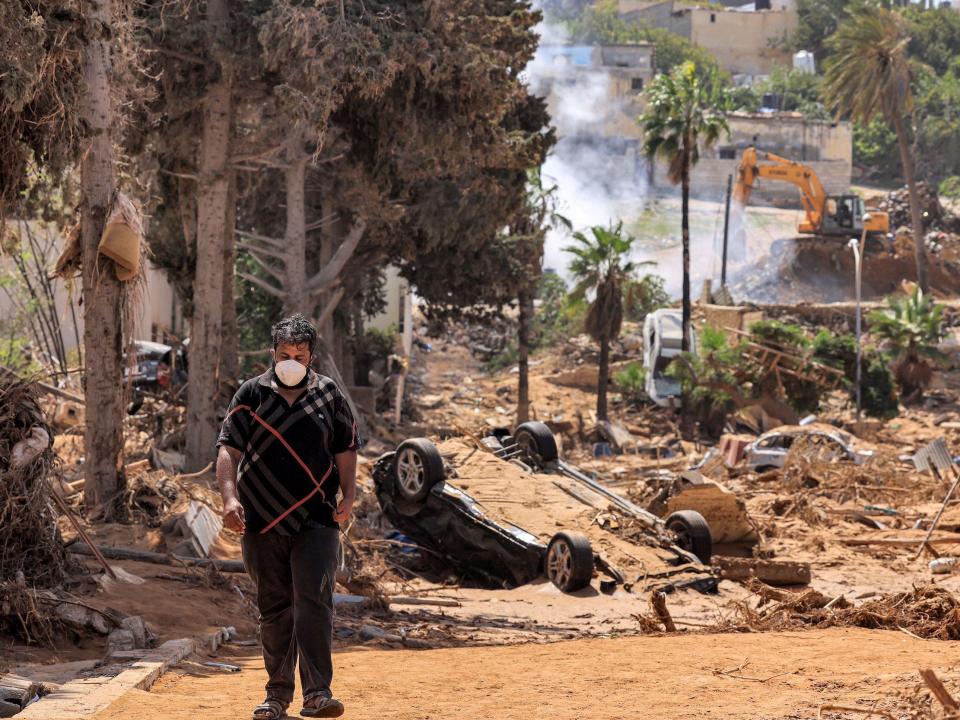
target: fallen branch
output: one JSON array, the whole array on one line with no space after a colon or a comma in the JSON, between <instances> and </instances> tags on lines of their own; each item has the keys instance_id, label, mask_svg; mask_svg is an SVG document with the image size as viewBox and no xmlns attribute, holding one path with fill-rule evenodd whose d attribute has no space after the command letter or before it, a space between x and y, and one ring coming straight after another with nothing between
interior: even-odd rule
<instances>
[{"instance_id":1,"label":"fallen branch","mask_svg":"<svg viewBox=\"0 0 960 720\"><path fill-rule=\"evenodd\" d=\"M677 630L666 604L666 594L661 591L655 591L651 593L650 602L658 618L667 632L676 632Z\"/></svg>"},{"instance_id":2,"label":"fallen branch","mask_svg":"<svg viewBox=\"0 0 960 720\"><path fill-rule=\"evenodd\" d=\"M876 715L887 718L890 720L897 720L894 715L888 712L879 710L862 708L851 706L828 704L823 704L818 707L817 716L818 720L822 720L822 711L835 711L850 712L868 715Z\"/></svg>"},{"instance_id":3,"label":"fallen branch","mask_svg":"<svg viewBox=\"0 0 960 720\"><path fill-rule=\"evenodd\" d=\"M83 542L78 542L68 546L68 551L75 554L90 556L95 556L95 551L99 551L104 557L117 560L126 560L173 566L180 565L206 567L212 565L222 572L241 573L246 572L242 561L234 560L223 560L207 558L197 558L151 552L127 548L117 548L102 546L92 547Z\"/></svg>"},{"instance_id":4,"label":"fallen branch","mask_svg":"<svg viewBox=\"0 0 960 720\"><path fill-rule=\"evenodd\" d=\"M960 706L936 675L932 669L920 670L920 675L932 693L948 713L953 714L960 710Z\"/></svg>"}]
</instances>

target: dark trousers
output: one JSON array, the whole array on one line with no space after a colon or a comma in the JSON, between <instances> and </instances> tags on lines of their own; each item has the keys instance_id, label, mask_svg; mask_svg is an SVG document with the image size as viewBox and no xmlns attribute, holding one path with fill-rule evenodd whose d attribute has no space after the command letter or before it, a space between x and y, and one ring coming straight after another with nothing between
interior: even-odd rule
<instances>
[{"instance_id":1,"label":"dark trousers","mask_svg":"<svg viewBox=\"0 0 960 720\"><path fill-rule=\"evenodd\" d=\"M333 672L331 653L334 615L333 595L339 552L339 530L335 528L304 526L297 535L245 533L242 540L243 561L256 586L264 662L269 678L266 685L267 695L286 703L292 702L295 686L294 669L298 656L301 685L305 699L321 694L329 695Z\"/></svg>"}]
</instances>

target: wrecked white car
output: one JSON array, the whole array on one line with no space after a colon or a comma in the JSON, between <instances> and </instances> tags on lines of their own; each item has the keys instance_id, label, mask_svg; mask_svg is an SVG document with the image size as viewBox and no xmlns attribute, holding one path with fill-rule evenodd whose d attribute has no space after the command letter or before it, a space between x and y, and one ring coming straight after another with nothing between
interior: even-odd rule
<instances>
[{"instance_id":1,"label":"wrecked white car","mask_svg":"<svg viewBox=\"0 0 960 720\"><path fill-rule=\"evenodd\" d=\"M645 391L652 401L662 407L679 407L681 389L679 381L667 375L666 371L672 360L682 352L682 314L681 310L659 309L647 315L644 322L643 337L643 365L646 371ZM696 335L691 326L689 342L690 353L696 351Z\"/></svg>"},{"instance_id":2,"label":"wrecked white car","mask_svg":"<svg viewBox=\"0 0 960 720\"><path fill-rule=\"evenodd\" d=\"M830 425L805 425L803 426L782 426L763 434L744 449L746 467L757 472L783 467L789 452L796 443L801 442L805 443L805 455L809 458L824 462L847 461L861 465L873 457L875 451L857 446L853 436Z\"/></svg>"}]
</instances>

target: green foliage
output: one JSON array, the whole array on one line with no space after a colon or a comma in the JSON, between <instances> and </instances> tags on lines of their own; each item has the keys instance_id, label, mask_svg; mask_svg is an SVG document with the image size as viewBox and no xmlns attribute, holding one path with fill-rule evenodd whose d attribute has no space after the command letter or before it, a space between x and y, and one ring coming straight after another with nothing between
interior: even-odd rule
<instances>
[{"instance_id":1,"label":"green foliage","mask_svg":"<svg viewBox=\"0 0 960 720\"><path fill-rule=\"evenodd\" d=\"M933 74L939 76L947 72L949 68L955 64L957 54L960 49L960 13L951 8L924 9L915 6L905 9L904 14L909 23L909 31L910 39L908 47L909 54L930 68Z\"/></svg>"},{"instance_id":2,"label":"green foliage","mask_svg":"<svg viewBox=\"0 0 960 720\"><path fill-rule=\"evenodd\" d=\"M628 321L635 322L642 322L649 313L668 305L671 299L665 288L665 281L663 277L655 274L646 274L637 280L628 279L625 285L625 316Z\"/></svg>"},{"instance_id":3,"label":"green foliage","mask_svg":"<svg viewBox=\"0 0 960 720\"><path fill-rule=\"evenodd\" d=\"M517 364L519 361L519 352L516 341L512 341L500 352L484 363L482 367L485 372L491 373L495 373Z\"/></svg>"},{"instance_id":4,"label":"green foliage","mask_svg":"<svg viewBox=\"0 0 960 720\"><path fill-rule=\"evenodd\" d=\"M743 379L737 375L737 369L742 366L742 342L731 346L725 333L718 329L705 327L700 332L698 353L684 353L674 359L666 371L667 375L678 380L684 395L688 398L691 410L699 423L702 432L710 436L720 436L727 417L735 408L734 395L742 392Z\"/></svg>"},{"instance_id":5,"label":"green foliage","mask_svg":"<svg viewBox=\"0 0 960 720\"><path fill-rule=\"evenodd\" d=\"M804 379L785 373L767 373L757 379L754 385L754 392L758 397L764 394L776 395L783 394L786 401L801 414L812 413L818 410L825 391L817 381ZM750 327L751 339L755 342L769 346L788 354L803 359L809 359L811 342L801 327L774 320L763 320L755 323ZM807 368L803 365L801 371Z\"/></svg>"},{"instance_id":6,"label":"green foliage","mask_svg":"<svg viewBox=\"0 0 960 720\"><path fill-rule=\"evenodd\" d=\"M701 77L708 77L725 78L725 74L716 58L708 51L701 47L692 43L685 38L668 30L659 28L648 28L643 30L644 41L653 43L656 47L654 58L654 68L659 73L670 73L677 67L687 63L692 63Z\"/></svg>"},{"instance_id":7,"label":"green foliage","mask_svg":"<svg viewBox=\"0 0 960 720\"><path fill-rule=\"evenodd\" d=\"M896 134L888 124L879 118L875 118L869 123L853 123L853 163L875 169L875 175L880 178L889 179L899 178L901 174L901 164Z\"/></svg>"},{"instance_id":8,"label":"green foliage","mask_svg":"<svg viewBox=\"0 0 960 720\"><path fill-rule=\"evenodd\" d=\"M824 108L821 99L821 80L820 76L775 64L767 80L758 85L757 91L761 95L765 93L776 93L780 100L779 110L802 113L806 117L816 119L827 119L829 115Z\"/></svg>"},{"instance_id":9,"label":"green foliage","mask_svg":"<svg viewBox=\"0 0 960 720\"><path fill-rule=\"evenodd\" d=\"M886 419L896 416L898 412L898 401L893 374L884 356L871 347L863 352L861 380L861 402L864 412L871 417ZM818 362L842 370L845 376L844 383L848 390L852 401L855 401L856 389L856 337L850 334L838 335L823 328L813 339L813 358Z\"/></svg>"},{"instance_id":10,"label":"green foliage","mask_svg":"<svg viewBox=\"0 0 960 720\"><path fill-rule=\"evenodd\" d=\"M887 298L888 309L871 313L868 317L871 333L882 339L886 349L893 359L892 367L903 394L908 399L919 398L932 378L932 362L941 362L945 357L936 345L944 337L943 316L944 306L936 304L917 286L910 295L902 298L891 296Z\"/></svg>"},{"instance_id":11,"label":"green foliage","mask_svg":"<svg viewBox=\"0 0 960 720\"><path fill-rule=\"evenodd\" d=\"M960 175L952 175L942 180L939 186L939 193L942 197L953 200L960 199Z\"/></svg>"},{"instance_id":12,"label":"green foliage","mask_svg":"<svg viewBox=\"0 0 960 720\"><path fill-rule=\"evenodd\" d=\"M656 47L654 58L654 69L659 73L670 73L674 68L687 62L692 62L700 75L723 75L717 59L706 50L692 43L682 36L662 28L651 28L628 22L619 16L618 3L614 0L601 0L584 9L579 16L568 19L565 23L570 42L582 44L626 44L653 43Z\"/></svg>"},{"instance_id":13,"label":"green foliage","mask_svg":"<svg viewBox=\"0 0 960 720\"><path fill-rule=\"evenodd\" d=\"M614 339L619 335L623 318L623 288L635 272L638 265L628 259L636 237L623 230L622 221L609 227L593 226L589 229L589 236L582 232L573 233L573 238L578 244L566 247L564 251L574 256L568 269L576 282L572 295L574 299L585 299L589 293L594 294L586 316L585 329L596 342Z\"/></svg>"},{"instance_id":14,"label":"green foliage","mask_svg":"<svg viewBox=\"0 0 960 720\"><path fill-rule=\"evenodd\" d=\"M864 411L868 416L882 419L889 419L895 417L899 411L899 406L895 378L885 357L880 352L871 352L866 355L863 360L861 405Z\"/></svg>"},{"instance_id":15,"label":"green foliage","mask_svg":"<svg viewBox=\"0 0 960 720\"><path fill-rule=\"evenodd\" d=\"M871 332L890 343L896 351L915 353L934 359L940 359L942 355L936 346L945 335L943 324L944 306L934 302L916 286L910 295L903 297L891 296L887 298L888 309L872 312L868 317Z\"/></svg>"},{"instance_id":16,"label":"green foliage","mask_svg":"<svg viewBox=\"0 0 960 720\"><path fill-rule=\"evenodd\" d=\"M939 179L955 174L960 164L960 58L955 58L942 73L924 73L919 77L915 94L914 136L917 149L918 170L929 179ZM960 53L960 43L954 52ZM950 15L960 15L952 10Z\"/></svg>"},{"instance_id":17,"label":"green foliage","mask_svg":"<svg viewBox=\"0 0 960 720\"><path fill-rule=\"evenodd\" d=\"M573 301L567 293L567 286L562 277L555 273L547 273L541 276L537 294L538 303L533 323L533 331L531 340L532 348L551 346L581 331L585 309L584 303Z\"/></svg>"},{"instance_id":18,"label":"green foliage","mask_svg":"<svg viewBox=\"0 0 960 720\"><path fill-rule=\"evenodd\" d=\"M684 63L668 74L662 74L653 81L647 90L648 110L639 120L644 132L644 153L648 158L661 157L669 164L669 179L676 185L699 160L700 144L709 147L716 143L723 132L730 133L726 119L716 111L716 92L710 81L700 79L693 63Z\"/></svg>"},{"instance_id":19,"label":"green foliage","mask_svg":"<svg viewBox=\"0 0 960 720\"><path fill-rule=\"evenodd\" d=\"M238 334L238 346L241 351L257 351L269 346L270 333L272 326L282 315L282 303L280 299L237 276L235 292ZM264 354L253 356L241 356L241 377L249 377L270 358ZM237 259L237 270L259 276L266 273L259 265L244 253L239 253Z\"/></svg>"},{"instance_id":20,"label":"green foliage","mask_svg":"<svg viewBox=\"0 0 960 720\"><path fill-rule=\"evenodd\" d=\"M818 66L823 62L829 52L825 42L836 30L847 14L849 7L859 5L848 0L797 0L798 27L791 36L789 46L792 51L807 50L813 52Z\"/></svg>"},{"instance_id":21,"label":"green foliage","mask_svg":"<svg viewBox=\"0 0 960 720\"><path fill-rule=\"evenodd\" d=\"M645 390L646 370L641 363L633 362L614 374L614 382L619 389L625 401L632 406L640 406L648 400Z\"/></svg>"},{"instance_id":22,"label":"green foliage","mask_svg":"<svg viewBox=\"0 0 960 720\"><path fill-rule=\"evenodd\" d=\"M825 104L831 111L857 122L866 124L879 115L891 123L913 110L913 99L910 81L916 72L907 52L909 28L901 15L885 9L870 6L858 11L840 24L827 43L831 53L825 64L825 76L823 82L823 96Z\"/></svg>"},{"instance_id":23,"label":"green foliage","mask_svg":"<svg viewBox=\"0 0 960 720\"><path fill-rule=\"evenodd\" d=\"M384 330L374 328L366 328L362 336L351 338L354 361L356 371L355 382L362 385L367 384L370 369L385 373L389 356L395 352L397 344L397 329L394 325L388 328Z\"/></svg>"},{"instance_id":24,"label":"green foliage","mask_svg":"<svg viewBox=\"0 0 960 720\"><path fill-rule=\"evenodd\" d=\"M770 319L757 321L750 326L750 333L756 342L768 345L777 349L794 354L802 355L810 345L810 341L802 327Z\"/></svg>"},{"instance_id":25,"label":"green foliage","mask_svg":"<svg viewBox=\"0 0 960 720\"><path fill-rule=\"evenodd\" d=\"M840 335L825 329L821 329L814 338L812 345L815 361L843 371L848 379L855 375L856 355L856 338L852 335Z\"/></svg>"}]
</instances>

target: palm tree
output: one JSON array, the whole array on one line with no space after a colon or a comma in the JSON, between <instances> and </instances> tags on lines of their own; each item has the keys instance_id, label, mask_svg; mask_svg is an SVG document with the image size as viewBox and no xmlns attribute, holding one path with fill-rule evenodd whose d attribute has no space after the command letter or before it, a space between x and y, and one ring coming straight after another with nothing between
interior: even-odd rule
<instances>
[{"instance_id":1,"label":"palm tree","mask_svg":"<svg viewBox=\"0 0 960 720\"><path fill-rule=\"evenodd\" d=\"M838 116L846 116L856 122L866 125L877 115L881 115L896 131L904 176L909 192L911 219L914 238L917 281L924 293L929 291L928 268L924 242L922 215L914 174L914 165L905 117L911 112L913 104L911 81L917 69L908 56L909 35L905 21L900 14L878 7L865 5L840 25L827 42L832 52L825 65L823 92L825 104Z\"/></svg>"},{"instance_id":2,"label":"palm tree","mask_svg":"<svg viewBox=\"0 0 960 720\"><path fill-rule=\"evenodd\" d=\"M942 317L944 306L935 304L916 286L910 296L900 299L891 296L887 301L889 307L882 311L876 311L869 316L872 332L885 340L894 355L892 369L906 401L919 399L932 378L933 370L930 361L940 362L945 356L936 346L945 335Z\"/></svg>"},{"instance_id":3,"label":"palm tree","mask_svg":"<svg viewBox=\"0 0 960 720\"><path fill-rule=\"evenodd\" d=\"M682 350L686 352L689 348L691 306L690 287L690 248L689 213L690 172L699 160L699 150L701 143L706 147L712 146L724 131L729 133L727 122L716 110L715 78L699 78L694 64L688 62L674 68L671 73L658 76L647 90L648 110L639 120L644 132L644 154L652 160L659 156L668 163L668 176L671 182L681 186L682 208L681 222L683 266L682 328Z\"/></svg>"},{"instance_id":4,"label":"palm tree","mask_svg":"<svg viewBox=\"0 0 960 720\"><path fill-rule=\"evenodd\" d=\"M589 228L590 238L582 232L573 233L573 238L579 244L563 248L574 256L568 270L577 282L570 296L575 299L582 299L592 295L585 322L585 329L600 346L597 410L597 420L607 420L607 387L609 379L609 343L619 336L624 314L623 291L625 285L632 277L638 265L628 260L635 238L622 230L622 222L607 228L596 226Z\"/></svg>"}]
</instances>

